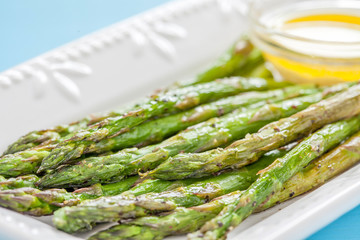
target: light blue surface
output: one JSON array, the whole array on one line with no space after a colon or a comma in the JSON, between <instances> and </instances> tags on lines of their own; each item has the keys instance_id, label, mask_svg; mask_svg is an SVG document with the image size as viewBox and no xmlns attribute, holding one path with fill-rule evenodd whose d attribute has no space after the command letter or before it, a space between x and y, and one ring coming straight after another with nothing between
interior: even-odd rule
<instances>
[{"instance_id":1,"label":"light blue surface","mask_svg":"<svg viewBox=\"0 0 360 240\"><path fill-rule=\"evenodd\" d=\"M73 0L0 0L0 72L23 62L49 50L109 25L161 4L170 0ZM360 206L359 206L323 229L308 238L313 240L328 239L360 239ZM0 240L9 240L4 236L0 236Z\"/></svg>"}]
</instances>

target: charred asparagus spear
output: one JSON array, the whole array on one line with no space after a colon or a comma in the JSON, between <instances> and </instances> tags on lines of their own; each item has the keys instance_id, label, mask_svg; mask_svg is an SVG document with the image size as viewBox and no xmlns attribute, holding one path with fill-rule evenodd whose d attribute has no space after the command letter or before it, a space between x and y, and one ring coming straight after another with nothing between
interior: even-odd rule
<instances>
[{"instance_id":1,"label":"charred asparagus spear","mask_svg":"<svg viewBox=\"0 0 360 240\"><path fill-rule=\"evenodd\" d=\"M257 78L246 79L239 77L219 80L211 82L169 91L154 97L150 100L142 104L121 116L112 118L108 118L93 125L87 129L80 131L69 139L59 144L56 148L52 150L51 154L44 159L38 171L41 172L48 169L53 169L60 165L68 162L73 159L79 158L82 152L93 143L106 138L112 138L130 130L130 128L140 124L149 119L156 116L161 116L165 114L172 114L189 109L198 105L219 99L226 96L233 95L246 91L255 90L263 90L273 88L280 88L289 84L282 82L278 82Z\"/></svg>"},{"instance_id":2,"label":"charred asparagus spear","mask_svg":"<svg viewBox=\"0 0 360 240\"><path fill-rule=\"evenodd\" d=\"M68 207L58 210L55 214L53 220L56 227L67 232L72 232L84 229L91 229L92 225L99 222L107 222L116 221L123 218L139 217L154 212L173 210L177 206L189 207L205 203L211 199L238 189L246 189L257 177L257 172L267 166L278 157L283 155L295 145L292 145L281 150L270 152L259 161L257 163L233 172L229 172L218 176L205 179L186 186L160 193L150 193L141 195L136 198L131 196L125 197L121 195L112 197L102 198L91 201L85 201L81 204L75 207Z\"/></svg>"},{"instance_id":3,"label":"charred asparagus spear","mask_svg":"<svg viewBox=\"0 0 360 240\"><path fill-rule=\"evenodd\" d=\"M360 130L360 115L352 118L327 125L307 138L283 157L276 160L268 167L260 171L260 177L232 203L225 207L218 216L208 222L201 228L199 232L190 235L189 239L216 239L223 238L229 227L236 226L254 211L260 204L283 188L284 183L309 163L313 160L338 144L349 136Z\"/></svg>"},{"instance_id":4,"label":"charred asparagus spear","mask_svg":"<svg viewBox=\"0 0 360 240\"><path fill-rule=\"evenodd\" d=\"M101 157L96 157L85 159L74 165L68 166L48 175L44 176L38 183L41 188L79 186L84 186L84 184L93 184L99 182L103 183L106 182L118 181L124 176L136 174L140 170L145 170L154 168L164 160L169 157L177 154L182 151L189 152L197 152L220 146L242 137L248 133L256 131L267 123L285 116L288 116L307 107L313 103L319 101L328 94L319 93L303 97L287 100L277 104L270 104L258 109L253 109L231 113L220 118L212 119L188 129L172 137L157 145L149 146L145 148L124 150L112 155ZM124 167L123 171L118 170ZM252 121L255 116L256 119Z\"/></svg>"},{"instance_id":5,"label":"charred asparagus spear","mask_svg":"<svg viewBox=\"0 0 360 240\"><path fill-rule=\"evenodd\" d=\"M315 104L304 110L294 115L269 124L256 133L248 136L245 138L237 141L225 149L216 149L201 153L193 154L180 154L167 160L150 173L149 175L156 178L165 179L182 179L188 177L194 178L206 176L227 168L238 168L255 161L265 152L279 147L303 136L327 124L344 118L353 116L360 113L360 85L356 85L344 92Z\"/></svg>"}]
</instances>

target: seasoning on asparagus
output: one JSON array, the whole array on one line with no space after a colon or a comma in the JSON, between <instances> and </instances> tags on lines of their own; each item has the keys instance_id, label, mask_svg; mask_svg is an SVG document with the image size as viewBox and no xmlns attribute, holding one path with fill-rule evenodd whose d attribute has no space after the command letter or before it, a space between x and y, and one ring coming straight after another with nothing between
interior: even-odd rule
<instances>
[{"instance_id":1,"label":"seasoning on asparagus","mask_svg":"<svg viewBox=\"0 0 360 240\"><path fill-rule=\"evenodd\" d=\"M164 162L148 175L157 178L170 180L171 179L193 178L206 176L227 168L238 168L255 161L265 152L279 147L303 136L329 123L348 117L352 116L360 112L360 85L351 86L347 91L338 94L313 105L302 111L291 116L269 124L256 133L245 137L245 138L237 141L225 149L216 149L201 153L191 154L180 154ZM258 120L258 116L254 116L250 121Z\"/></svg>"},{"instance_id":2,"label":"seasoning on asparagus","mask_svg":"<svg viewBox=\"0 0 360 240\"><path fill-rule=\"evenodd\" d=\"M189 239L218 239L224 237L229 227L238 225L258 207L264 201L274 195L276 191L280 191L286 181L298 172L310 162L338 144L349 136L360 130L360 115L346 120L343 120L327 125L307 138L283 157L276 160L269 166L259 172L260 176L249 188L244 191L238 199L224 208L218 216L209 221L201 228L199 232L190 235ZM353 105L353 115L359 112L358 107Z\"/></svg>"},{"instance_id":3,"label":"seasoning on asparagus","mask_svg":"<svg viewBox=\"0 0 360 240\"><path fill-rule=\"evenodd\" d=\"M243 168L234 172L230 172L196 182L187 186L178 188L160 193L150 193L141 195L135 198L130 195L126 196L122 195L111 197L100 198L92 201L86 201L75 207L68 207L58 210L55 214L53 220L56 227L67 232L74 232L83 229L90 229L95 223L117 221L123 218L128 218L144 216L155 211L157 212L173 210L177 206L189 207L202 204L214 198L239 189L246 189L257 177L257 172L267 166L278 157L284 155L293 145L287 148L269 153L255 164Z\"/></svg>"},{"instance_id":4,"label":"seasoning on asparagus","mask_svg":"<svg viewBox=\"0 0 360 240\"><path fill-rule=\"evenodd\" d=\"M219 118L214 118L186 130L166 140L159 144L139 149L129 149L121 151L115 154L103 157L94 157L85 159L74 165L64 167L54 173L44 176L38 183L41 188L58 187L84 186L84 184L90 184L117 181L123 177L129 175L137 174L139 170L145 170L152 169L158 165L167 158L177 154L182 151L187 152L197 152L228 144L232 141L241 138L250 132L254 132L266 124L282 117L288 116L305 108L311 104L320 100L325 96L321 93L287 100L277 104L269 104L257 109L242 110L234 112ZM248 121L256 116L257 120L250 123ZM121 172L119 168L125 168Z\"/></svg>"}]
</instances>

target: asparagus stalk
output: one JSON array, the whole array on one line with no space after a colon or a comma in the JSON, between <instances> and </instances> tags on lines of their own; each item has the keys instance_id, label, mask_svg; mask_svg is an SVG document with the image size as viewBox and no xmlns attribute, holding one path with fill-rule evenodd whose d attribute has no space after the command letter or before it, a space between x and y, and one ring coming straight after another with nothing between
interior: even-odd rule
<instances>
[{"instance_id":1,"label":"asparagus stalk","mask_svg":"<svg viewBox=\"0 0 360 240\"><path fill-rule=\"evenodd\" d=\"M43 130L39 130L33 131L21 137L15 142L8 146L7 150L2 154L4 155L13 154L19 152L39 146L44 146L57 143L58 142L65 138L69 138L71 134L81 129L85 129L89 125L93 124L110 117L114 117L123 114L124 109L117 110L99 114L91 115L84 118L79 121L73 122L69 124L65 125L59 125L53 128Z\"/></svg>"},{"instance_id":2,"label":"asparagus stalk","mask_svg":"<svg viewBox=\"0 0 360 240\"><path fill-rule=\"evenodd\" d=\"M169 181L157 179L148 179L143 181L137 176L133 176L119 182L105 185L97 184L84 188L80 188L73 192L69 192L64 189L50 189L43 191L31 188L30 183L28 187L25 183L20 184L23 177L18 177L18 179L9 180L5 183L9 190L12 187L18 187L18 189L5 191L0 191L0 206L6 207L16 211L38 216L41 216L45 214L50 214L59 207L70 206L74 206L85 200L97 198L103 196L112 196L120 194L135 197L143 194L152 192L156 193L181 187L184 187L197 181L200 179L191 179L176 181ZM31 177L30 176L26 178L28 182Z\"/></svg>"},{"instance_id":3,"label":"asparagus stalk","mask_svg":"<svg viewBox=\"0 0 360 240\"><path fill-rule=\"evenodd\" d=\"M256 211L261 211L271 207L279 203L295 197L315 188L320 186L330 179L345 171L360 161L360 132L358 132L349 139L328 153L315 160L298 173L294 175L291 179L285 182L282 189L280 191L276 191L274 195L267 201L260 205Z\"/></svg>"},{"instance_id":4,"label":"asparagus stalk","mask_svg":"<svg viewBox=\"0 0 360 240\"><path fill-rule=\"evenodd\" d=\"M74 165L61 168L60 170L44 176L38 183L40 188L79 186L84 186L84 183L90 184L118 181L124 176L136 174L140 170L144 171L155 167L167 158L177 154L182 151L187 152L197 152L228 144L232 141L242 137L250 132L254 132L266 124L281 117L288 116L307 107L311 104L320 100L325 96L321 93L283 101L282 103L265 105L264 107L231 113L220 118L214 118L186 130L166 140L159 144L139 149L131 149L123 150L113 155L102 157L87 158ZM257 119L255 121L249 122L255 115ZM121 167L125 170L120 171Z\"/></svg>"},{"instance_id":5,"label":"asparagus stalk","mask_svg":"<svg viewBox=\"0 0 360 240\"><path fill-rule=\"evenodd\" d=\"M23 151L17 152L13 154L9 154L4 156L0 158L0 174L9 177L16 177L22 175L30 174L35 173L41 164L42 160L49 155L50 151L54 148L54 145L47 145L45 146L40 146L30 149Z\"/></svg>"},{"instance_id":6,"label":"asparagus stalk","mask_svg":"<svg viewBox=\"0 0 360 240\"><path fill-rule=\"evenodd\" d=\"M175 84L179 87L184 87L201 83L205 83L221 78L227 77L232 75L236 72L244 68L244 67L248 68L258 65L253 56L252 59L250 56L254 54L255 49L247 37L242 37L226 52L220 57L214 65L200 74L195 78L188 81L182 81Z\"/></svg>"},{"instance_id":7,"label":"asparagus stalk","mask_svg":"<svg viewBox=\"0 0 360 240\"><path fill-rule=\"evenodd\" d=\"M198 230L199 228L209 220L213 218L228 204L236 200L242 192L238 190L214 199L208 203L201 205L188 208L179 207L172 211L164 213L158 216L148 216L139 218L132 220L121 220L122 225L117 225L103 231L101 231L90 237L89 240L123 240L127 239L136 240L160 240L167 236L172 235L184 234Z\"/></svg>"},{"instance_id":8,"label":"asparagus stalk","mask_svg":"<svg viewBox=\"0 0 360 240\"><path fill-rule=\"evenodd\" d=\"M79 189L73 192L68 192L64 189L50 189L43 191L30 187L25 187L8 190L0 191L0 206L12 209L13 210L35 216L40 216L52 214L54 210L58 209L60 207L77 205L84 200L97 198L101 196L109 196L116 195L128 190L138 179L137 175L126 179L120 182L106 185L95 184L95 185L85 188Z\"/></svg>"},{"instance_id":9,"label":"asparagus stalk","mask_svg":"<svg viewBox=\"0 0 360 240\"><path fill-rule=\"evenodd\" d=\"M206 222L215 217L226 205L230 204L240 197L242 191L235 191L231 193L217 198L205 204L189 208L178 208L171 212L160 216L154 216L144 217L129 221L123 221L122 223L127 225L117 225L108 229L95 234L89 240L123 240L127 239L138 240L158 240L170 235L190 233L197 230ZM285 182L283 188L261 204L255 211L258 212L265 210L280 202L285 201L320 186L328 180L349 168L360 161L360 131L348 140L328 153L313 161L306 167Z\"/></svg>"},{"instance_id":10,"label":"asparagus stalk","mask_svg":"<svg viewBox=\"0 0 360 240\"><path fill-rule=\"evenodd\" d=\"M6 179L4 178L0 180L0 189L3 190L20 188L25 187L35 187L35 182L39 180L39 177L35 175L31 174L30 175L18 176L20 177Z\"/></svg>"},{"instance_id":11,"label":"asparagus stalk","mask_svg":"<svg viewBox=\"0 0 360 240\"><path fill-rule=\"evenodd\" d=\"M253 48L251 52L248 55L247 60L243 66L235 71L234 73L233 71L233 75L238 76L251 76L253 72L257 67L261 66L264 62L264 58L263 58L261 50L257 48Z\"/></svg>"},{"instance_id":12,"label":"asparagus stalk","mask_svg":"<svg viewBox=\"0 0 360 240\"><path fill-rule=\"evenodd\" d=\"M140 124L149 119L156 116L160 116L166 114L172 114L189 109L198 105L219 99L226 96L238 94L238 93L251 90L263 90L271 88L280 88L289 84L282 82L278 82L257 78L246 79L239 77L233 77L216 81L178 89L172 90L154 97L150 100L142 104L121 116L112 118L108 118L93 125L87 129L80 131L69 139L58 145L42 162L38 172L41 172L48 169L53 169L61 164L65 164L73 159L79 158L82 152L93 143L106 138L112 138L130 130L130 128Z\"/></svg>"},{"instance_id":13,"label":"asparagus stalk","mask_svg":"<svg viewBox=\"0 0 360 240\"><path fill-rule=\"evenodd\" d=\"M298 113L291 116L269 124L264 127L258 132L235 142L225 149L216 149L201 153L191 154L180 154L172 158L170 158L147 175L157 178L170 180L171 179L181 179L189 177L194 178L206 176L227 168L238 168L255 161L265 152L279 147L303 136L327 124L344 118L353 116L360 113L360 85L350 87L347 91L321 101ZM258 120L256 115L250 121Z\"/></svg>"},{"instance_id":14,"label":"asparagus stalk","mask_svg":"<svg viewBox=\"0 0 360 240\"><path fill-rule=\"evenodd\" d=\"M248 216L264 201L274 195L276 191L280 191L286 181L298 172L310 162L338 144L346 138L360 130L360 115L352 118L327 125L307 138L283 157L278 159L266 168L260 171L260 177L232 203L225 207L218 216L209 221L201 228L199 232L190 235L189 239L216 239L223 238L228 228L232 226L236 226Z\"/></svg>"},{"instance_id":15,"label":"asparagus stalk","mask_svg":"<svg viewBox=\"0 0 360 240\"><path fill-rule=\"evenodd\" d=\"M286 148L271 152L265 156L255 164L243 168L234 172L230 172L217 176L205 179L186 186L160 193L150 193L141 195L135 198L131 196L124 197L124 195L102 198L91 201L83 201L80 205L73 207L65 207L55 212L53 220L56 227L67 232L73 232L84 229L91 229L95 223L117 221L123 218L136 217L144 216L155 211L169 211L179 206L188 207L202 204L214 198L228 193L238 189L246 189L257 177L257 172L267 166L278 157L284 155L293 145Z\"/></svg>"},{"instance_id":16,"label":"asparagus stalk","mask_svg":"<svg viewBox=\"0 0 360 240\"><path fill-rule=\"evenodd\" d=\"M271 71L267 68L265 64L262 64L253 69L248 73L244 76L247 77L253 77L268 78L272 78L273 76Z\"/></svg>"},{"instance_id":17,"label":"asparagus stalk","mask_svg":"<svg viewBox=\"0 0 360 240\"><path fill-rule=\"evenodd\" d=\"M21 137L15 142L8 146L7 150L3 153L3 157L5 155L12 154L36 147L42 144L46 145L56 141L61 138L61 131L59 132L55 131L57 130L50 129L46 129L48 130L33 131Z\"/></svg>"}]
</instances>

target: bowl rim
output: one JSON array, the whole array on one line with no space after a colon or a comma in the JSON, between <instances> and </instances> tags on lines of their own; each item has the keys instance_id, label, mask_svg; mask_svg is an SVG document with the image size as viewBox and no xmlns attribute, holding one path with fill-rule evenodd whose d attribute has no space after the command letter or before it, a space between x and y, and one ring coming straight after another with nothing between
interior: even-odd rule
<instances>
[{"instance_id":1,"label":"bowl rim","mask_svg":"<svg viewBox=\"0 0 360 240\"><path fill-rule=\"evenodd\" d=\"M249 2L248 8L248 12L247 14L250 21L250 25L254 28L256 28L258 32L266 33L267 34L293 40L315 44L329 45L333 46L338 45L344 46L345 45L349 47L352 46L360 46L360 41L347 42L337 41L330 41L314 39L299 36L279 30L273 27L267 25L260 21L261 17L256 17L255 15L257 5L261 3L264 4L265 0L253 0ZM320 0L322 1L316 0L317 1L311 0L297 0L296 4L303 2L309 2L319 4L319 3L324 4L319 8L325 8L329 9L328 3L335 3L334 7L335 6L343 8L345 7L352 8L357 5L358 9L360 13L360 1L354 0ZM277 0L282 1L281 5L285 5L295 4L288 0ZM360 25L353 24L359 28L360 28ZM359 17L360 20L360 14Z\"/></svg>"}]
</instances>

